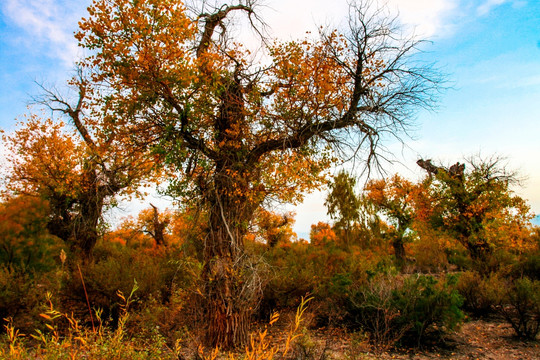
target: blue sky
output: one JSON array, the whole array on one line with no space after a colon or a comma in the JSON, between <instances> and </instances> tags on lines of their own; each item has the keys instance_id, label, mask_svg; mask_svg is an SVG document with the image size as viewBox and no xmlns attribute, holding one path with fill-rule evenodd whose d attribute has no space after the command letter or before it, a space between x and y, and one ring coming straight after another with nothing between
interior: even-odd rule
<instances>
[{"instance_id":1,"label":"blue sky","mask_svg":"<svg viewBox=\"0 0 540 360\"><path fill-rule=\"evenodd\" d=\"M435 62L448 76L450 88L441 95L437 112L419 112L413 139L406 142L407 147L403 148L394 144L388 144L402 165L388 166L388 173L399 172L415 179L423 174L414 164L418 157L430 158L447 164L454 163L466 156L480 153L485 156L497 154L507 157L511 168L519 171L528 181L515 191L528 200L534 212L540 213L540 83L540 0L388 0L390 8L398 12L408 29L432 41L424 46L426 60ZM8 131L14 127L16 117L24 113L31 96L40 94L35 82L62 85L71 73L74 61L80 54L72 35L89 1L41 0L1 0L0 5L0 128ZM346 17L348 1L307 0L265 0L264 15L276 36L287 39L302 36L306 30L313 30L316 24L338 24ZM296 231L303 235L309 231L309 225L325 218L324 193L315 193L307 197L304 204L296 208L297 216Z\"/></svg>"}]
</instances>

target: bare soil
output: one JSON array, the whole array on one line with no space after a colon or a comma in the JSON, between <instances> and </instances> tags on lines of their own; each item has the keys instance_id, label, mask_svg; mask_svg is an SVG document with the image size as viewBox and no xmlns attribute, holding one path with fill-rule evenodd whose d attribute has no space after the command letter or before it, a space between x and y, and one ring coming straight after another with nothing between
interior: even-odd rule
<instances>
[{"instance_id":1,"label":"bare soil","mask_svg":"<svg viewBox=\"0 0 540 360\"><path fill-rule=\"evenodd\" d=\"M311 344L303 344L300 340L300 346L296 349L298 358L317 360L340 359L352 360L391 359L416 359L420 360L439 359L452 359L461 360L468 359L511 360L515 359L526 360L540 359L540 340L524 341L515 337L513 329L501 319L494 318L492 319L473 319L463 324L458 331L447 336L443 343L420 349L390 350L377 354L376 349L365 340L359 339L357 335L348 333L337 329L328 329L314 330L310 332Z\"/></svg>"}]
</instances>

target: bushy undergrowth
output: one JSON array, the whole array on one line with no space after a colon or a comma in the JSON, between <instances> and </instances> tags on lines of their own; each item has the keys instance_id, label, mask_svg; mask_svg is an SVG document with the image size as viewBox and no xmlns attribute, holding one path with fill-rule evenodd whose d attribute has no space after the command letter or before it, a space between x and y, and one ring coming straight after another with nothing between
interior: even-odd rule
<instances>
[{"instance_id":1,"label":"bushy undergrowth","mask_svg":"<svg viewBox=\"0 0 540 360\"><path fill-rule=\"evenodd\" d=\"M303 327L337 326L366 337L377 352L397 346L416 346L443 339L445 335L459 327L464 318L462 308L477 316L497 311L511 324L519 336L532 339L537 336L540 326L540 283L537 277L538 256L534 254L496 256L502 260L495 271L484 273L463 262L463 271L448 275L438 274L436 266L425 259L420 264L411 262L409 269L430 271L431 275L399 272L405 270L396 266L390 249L379 244L371 247L333 242L314 244L300 241L279 243L272 247L256 242L246 243L247 254L265 264L263 295L259 307L258 320L264 322L276 312L291 312L296 307L300 298L307 295L312 297L309 313L304 314ZM20 358L67 359L72 354L88 358L133 359L176 358L175 348L201 343L204 324L201 320L201 274L203 267L196 254L181 246L157 247L152 244L133 246L103 241L96 246L91 260L81 263L68 253L66 260L57 255L50 262L56 265L49 270L25 269L11 265L0 265L0 311L6 331L3 346L4 355L10 351ZM298 338L297 347L289 354L325 356L324 349L314 349L308 337ZM134 284L138 289L129 299L129 316L126 316L126 299L118 294L130 294ZM451 269L451 253L446 251L449 260L440 269ZM263 336L250 345L255 348L265 341ZM207 351L203 357L213 358L214 353ZM198 351L196 347L190 350L193 355ZM55 294L47 300L46 293ZM54 308L57 313L48 313Z\"/></svg>"},{"instance_id":2,"label":"bushy undergrowth","mask_svg":"<svg viewBox=\"0 0 540 360\"><path fill-rule=\"evenodd\" d=\"M315 325L347 325L350 330L361 330L368 333L373 343L381 349L391 347L399 342L403 344L418 345L424 341L427 335L432 339L454 330L465 317L461 309L463 299L455 288L456 277L437 279L432 276L399 274L390 257L383 252L375 253L352 248L346 249L330 244L319 246L298 243L271 250L267 254L268 261L275 270L273 277L264 293L263 306L280 308L287 307L293 298L309 292L315 297L316 307L314 311Z\"/></svg>"},{"instance_id":3,"label":"bushy undergrowth","mask_svg":"<svg viewBox=\"0 0 540 360\"><path fill-rule=\"evenodd\" d=\"M361 252L358 248L344 249L331 243L320 246L315 246L305 243L293 243L271 249L264 254L272 270L270 279L264 291L261 306L261 313L264 318L274 309L291 308L302 295L310 294L315 298L314 314L317 325L333 325L340 324L345 316L344 301L347 295L347 289L351 286L365 283L370 273L377 272L379 267L384 267L386 262L385 255L381 255L370 252Z\"/></svg>"},{"instance_id":4,"label":"bushy undergrowth","mask_svg":"<svg viewBox=\"0 0 540 360\"><path fill-rule=\"evenodd\" d=\"M119 303L116 295L117 291L128 293L136 281L138 287L134 307L138 309L154 300L160 303L167 303L177 287L189 287L192 281L196 281L196 276L188 275L183 263L177 260L182 258L177 249L134 249L113 243L99 245L96 249L93 262L81 267L81 273L76 266L67 279L63 291L64 295L86 308L86 295L91 299L91 306L102 310L106 318L111 318L115 324L118 320ZM190 261L184 257L184 262ZM86 290L86 294L83 285L83 279Z\"/></svg>"},{"instance_id":5,"label":"bushy undergrowth","mask_svg":"<svg viewBox=\"0 0 540 360\"><path fill-rule=\"evenodd\" d=\"M507 262L506 266L498 265L498 271L483 273L473 270L466 271L461 274L456 288L464 298L464 308L474 315L481 316L492 313L500 314L512 326L517 336L526 339L535 339L540 332L540 282L536 270L540 268L538 253L522 254L521 259Z\"/></svg>"},{"instance_id":6,"label":"bushy undergrowth","mask_svg":"<svg viewBox=\"0 0 540 360\"><path fill-rule=\"evenodd\" d=\"M28 337L18 331L10 321L5 325L6 333L0 340L0 358L18 360L34 358L47 360L68 359L109 359L114 360L141 359L182 359L185 355L181 339L177 339L171 347L158 332L151 337L129 336L126 330L126 325L131 315L129 311L137 289L135 285L128 296L119 291L117 295L122 302L119 323L115 330L105 325L98 311L95 325L91 328L84 327L73 314L63 313L54 308L50 293L47 293L47 308L40 316L47 322L47 332L38 331ZM301 347L304 316L310 298L302 298L292 321L279 335L279 341L274 341L268 334L268 326L272 326L279 318L279 313L273 313L267 326L251 335L248 345L239 352L226 354L228 359L267 360L277 357L282 359L299 358L295 355ZM218 348L207 350L200 344L193 358L211 360L225 357ZM59 324L63 322L68 325L60 328Z\"/></svg>"},{"instance_id":7,"label":"bushy undergrowth","mask_svg":"<svg viewBox=\"0 0 540 360\"><path fill-rule=\"evenodd\" d=\"M0 349L0 356L11 359L28 359L32 358L47 359L77 359L81 358L92 359L175 359L174 352L168 351L163 337L158 334L150 338L130 337L126 335L126 326L129 316L129 308L132 303L134 294L137 289L136 285L127 296L118 290L117 296L121 302L121 312L118 325L114 330L107 326L101 316L100 310L95 312L95 325L93 322L91 328L83 326L82 322L72 314L60 312L54 308L51 294L47 292L47 304L44 312L39 315L45 321L46 331L37 330L32 334L25 336L15 329L11 322L5 325L7 332L6 336L3 340L5 346Z\"/></svg>"},{"instance_id":8,"label":"bushy undergrowth","mask_svg":"<svg viewBox=\"0 0 540 360\"><path fill-rule=\"evenodd\" d=\"M519 337L529 339L535 339L540 332L540 281L530 279L526 277L515 280L513 284L509 284L504 292L504 297L497 309L511 325Z\"/></svg>"},{"instance_id":9,"label":"bushy undergrowth","mask_svg":"<svg viewBox=\"0 0 540 360\"><path fill-rule=\"evenodd\" d=\"M370 334L372 342L379 348L390 347L401 341L420 345L427 335L439 336L456 328L465 317L460 308L463 299L452 286L454 282L452 278L438 280L431 276L418 275L404 276L397 276L381 273L371 278L367 284L356 289L351 289L347 304L347 318L349 326L355 329L362 329Z\"/></svg>"},{"instance_id":10,"label":"bushy undergrowth","mask_svg":"<svg viewBox=\"0 0 540 360\"><path fill-rule=\"evenodd\" d=\"M0 321L4 326L7 318L11 318L12 324L18 329L24 331L33 330L36 326L36 319L40 311L40 306L43 302L45 291L59 291L60 285L59 276L61 276L60 271L54 271L42 273L30 272L17 267L11 266L0 265Z\"/></svg>"},{"instance_id":11,"label":"bushy undergrowth","mask_svg":"<svg viewBox=\"0 0 540 360\"><path fill-rule=\"evenodd\" d=\"M491 274L484 276L475 271L466 271L459 275L459 279L457 285L457 289L464 299L464 308L473 315L478 316L486 315L494 311L495 307L499 303L501 295L501 286L505 286L501 282L499 274Z\"/></svg>"}]
</instances>

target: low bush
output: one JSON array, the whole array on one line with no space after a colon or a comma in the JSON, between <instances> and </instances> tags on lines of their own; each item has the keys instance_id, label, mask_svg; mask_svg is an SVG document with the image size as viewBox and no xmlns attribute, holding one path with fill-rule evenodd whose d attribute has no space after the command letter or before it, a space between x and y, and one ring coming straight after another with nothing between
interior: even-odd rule
<instances>
[{"instance_id":1,"label":"low bush","mask_svg":"<svg viewBox=\"0 0 540 360\"><path fill-rule=\"evenodd\" d=\"M467 271L460 274L456 287L458 291L464 299L464 309L477 316L482 316L494 311L495 307L499 302L501 297L501 289L503 289L505 285L502 281L499 274L495 273L488 276L483 276L479 273L475 271Z\"/></svg>"},{"instance_id":2,"label":"low bush","mask_svg":"<svg viewBox=\"0 0 540 360\"><path fill-rule=\"evenodd\" d=\"M90 329L81 325L81 321L72 314L60 312L54 307L50 293L47 293L47 304L44 312L39 314L46 324L46 331L39 330L28 336L21 333L10 322L5 325L6 333L0 336L0 358L17 360L30 359L54 360L61 359L95 359L136 360L151 359L162 360L186 358L186 349L182 348L182 342L180 338L168 345L163 337L157 332L151 337L144 338L139 335L130 335L126 330L126 325L131 315L130 309L137 289L135 285L129 294L117 293L120 302L121 313L117 329L108 328L97 313L96 326ZM306 349L306 337L301 333L305 330L304 317L307 305L311 299L302 298L292 322L274 338L268 335L268 326L272 326L279 318L279 313L274 313L265 329L251 335L247 346L238 353L222 354L217 347L207 351L200 343L195 353L189 353L189 358L211 360L226 358L230 360L243 359L270 359L277 357L282 359L297 358L302 354L298 349ZM68 324L60 329L59 323ZM28 344L31 337L33 344Z\"/></svg>"},{"instance_id":3,"label":"low bush","mask_svg":"<svg viewBox=\"0 0 540 360\"><path fill-rule=\"evenodd\" d=\"M45 292L48 291L58 291L60 283L56 280L62 276L56 272L44 273L34 273L22 271L17 267L0 265L0 321L4 326L8 318L11 319L12 324L18 329L25 331L35 328L35 320L40 312Z\"/></svg>"},{"instance_id":4,"label":"low bush","mask_svg":"<svg viewBox=\"0 0 540 360\"><path fill-rule=\"evenodd\" d=\"M81 266L74 269L64 288L64 300L68 299L70 308L78 311L81 318L84 313L88 313L87 296L92 308L101 310L105 319L112 321L113 327L118 323L120 306L117 295L118 290L127 294L136 282L138 287L133 306L136 311L153 304L167 304L177 287L188 287L197 280L198 274L196 265L189 269L191 259L180 256L177 249L150 249L141 248L135 249L115 243L102 243L96 247L93 261Z\"/></svg>"},{"instance_id":5,"label":"low bush","mask_svg":"<svg viewBox=\"0 0 540 360\"><path fill-rule=\"evenodd\" d=\"M372 341L377 348L382 349L393 346L400 341L420 345L427 335L439 336L456 328L465 317L461 311L462 299L458 292L452 287L454 280L450 278L445 281L437 279L431 276L416 275L403 277L380 274L371 279L367 285L351 291L347 305L348 315L347 320L350 326L356 329L360 328L369 333Z\"/></svg>"},{"instance_id":6,"label":"low bush","mask_svg":"<svg viewBox=\"0 0 540 360\"><path fill-rule=\"evenodd\" d=\"M126 336L125 325L129 317L128 311L136 287L135 286L128 296L120 292L116 295L121 302L121 314L118 327L114 330L107 328L97 312L96 325L93 329L82 326L81 321L69 313L63 313L55 309L52 300L51 294L47 292L47 305L45 311L40 314L46 325L43 331L38 329L28 336L21 334L11 322L5 325L6 333L0 340L0 357L16 360L21 359L42 359L46 360L67 359L115 359L119 360L144 359L173 359L178 358L172 351L168 351L162 337L157 334L150 339L144 339ZM27 345L30 338L35 346Z\"/></svg>"},{"instance_id":7,"label":"low bush","mask_svg":"<svg viewBox=\"0 0 540 360\"><path fill-rule=\"evenodd\" d=\"M423 229L417 241L414 241L409 244L414 259L414 263L408 265L406 268L412 268L415 272L432 273L448 270L450 266L448 259L448 252L452 247L452 245L443 234L436 233Z\"/></svg>"},{"instance_id":8,"label":"low bush","mask_svg":"<svg viewBox=\"0 0 540 360\"><path fill-rule=\"evenodd\" d=\"M514 281L513 284L509 284L505 295L497 309L511 325L518 337L529 339L535 339L540 332L540 281L530 279L526 277Z\"/></svg>"},{"instance_id":9,"label":"low bush","mask_svg":"<svg viewBox=\"0 0 540 360\"><path fill-rule=\"evenodd\" d=\"M533 280L540 280L540 251L535 253L527 254L523 256L521 260L514 265L512 269L512 275L517 278L527 277Z\"/></svg>"},{"instance_id":10,"label":"low bush","mask_svg":"<svg viewBox=\"0 0 540 360\"><path fill-rule=\"evenodd\" d=\"M261 302L260 317L265 318L275 309L293 308L300 297L310 294L314 297L313 309L317 325L340 324L345 314L345 303L349 288L365 283L370 274L378 272L378 264L384 268L388 262L381 261L381 257L368 257L358 251L349 252L331 243L316 246L299 242L276 247L268 250L264 256L271 270L270 279L263 293L263 298Z\"/></svg>"}]
</instances>

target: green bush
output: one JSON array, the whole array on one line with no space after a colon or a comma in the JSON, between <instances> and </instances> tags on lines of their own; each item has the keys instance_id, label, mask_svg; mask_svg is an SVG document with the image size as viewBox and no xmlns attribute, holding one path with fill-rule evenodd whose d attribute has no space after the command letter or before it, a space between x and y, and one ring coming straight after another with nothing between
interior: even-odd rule
<instances>
[{"instance_id":1,"label":"green bush","mask_svg":"<svg viewBox=\"0 0 540 360\"><path fill-rule=\"evenodd\" d=\"M512 270L513 275L517 278L527 277L533 280L540 280L540 252L535 252L537 253L528 254L524 256L522 260L515 264Z\"/></svg>"},{"instance_id":2,"label":"green bush","mask_svg":"<svg viewBox=\"0 0 540 360\"><path fill-rule=\"evenodd\" d=\"M351 292L348 304L348 323L354 328L360 328L369 333L374 344L383 347L392 346L401 340L410 343L415 342L417 346L423 341L427 334L439 336L456 328L465 317L460 309L463 301L458 292L450 286L454 284L454 279L449 278L446 282L430 276L415 275L404 277L379 274L371 279L368 284Z\"/></svg>"},{"instance_id":3,"label":"green bush","mask_svg":"<svg viewBox=\"0 0 540 360\"><path fill-rule=\"evenodd\" d=\"M0 201L0 264L7 266L13 266L18 267L18 271L45 272L53 270L59 263L59 255L64 244L60 239L49 234L47 230L48 208L47 202L39 198L30 196L18 196Z\"/></svg>"},{"instance_id":4,"label":"green bush","mask_svg":"<svg viewBox=\"0 0 540 360\"><path fill-rule=\"evenodd\" d=\"M305 243L292 243L285 246L278 246L267 251L264 255L271 269L270 279L264 290L260 307L260 315L261 319L267 318L274 309L294 308L301 297L309 294L314 297L313 311L318 325L323 325L340 323L345 313L344 303L348 294L349 287L365 283L370 273L374 272L378 262L378 258L369 259L363 258L361 253L349 252L331 243L320 246L315 246Z\"/></svg>"},{"instance_id":5,"label":"green bush","mask_svg":"<svg viewBox=\"0 0 540 360\"><path fill-rule=\"evenodd\" d=\"M395 305L400 311L402 315L397 320L398 326L405 328L410 326L412 329L405 334L417 340L419 344L423 339L426 334L430 331L440 334L453 330L460 324L464 317L464 315L461 310L463 299L456 290L451 287L456 283L454 277L448 277L446 281L438 280L431 276L412 276L406 278L402 287L394 290L394 301Z\"/></svg>"},{"instance_id":6,"label":"green bush","mask_svg":"<svg viewBox=\"0 0 540 360\"><path fill-rule=\"evenodd\" d=\"M511 325L519 337L530 339L535 339L540 332L540 281L530 279L525 277L514 281L507 291L506 296L498 307L499 311Z\"/></svg>"}]
</instances>

